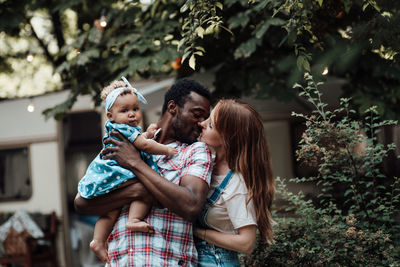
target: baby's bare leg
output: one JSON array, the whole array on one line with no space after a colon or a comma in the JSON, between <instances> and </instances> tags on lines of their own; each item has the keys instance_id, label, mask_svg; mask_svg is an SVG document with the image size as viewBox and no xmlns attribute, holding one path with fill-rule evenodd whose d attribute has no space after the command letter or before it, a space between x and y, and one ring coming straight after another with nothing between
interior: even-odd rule
<instances>
[{"instance_id":1,"label":"baby's bare leg","mask_svg":"<svg viewBox=\"0 0 400 267\"><path fill-rule=\"evenodd\" d=\"M142 219L147 215L151 207L151 204L141 200L136 200L138 201L133 201L130 206L129 211L128 220L126 225L127 229L132 231L147 232L152 233L154 232L154 228L149 224Z\"/></svg>"},{"instance_id":2,"label":"baby's bare leg","mask_svg":"<svg viewBox=\"0 0 400 267\"><path fill-rule=\"evenodd\" d=\"M113 226L117 220L120 210L113 210L106 215L99 218L95 225L93 239L90 243L90 247L100 260L105 263L109 263L108 252L107 239L112 230Z\"/></svg>"}]
</instances>

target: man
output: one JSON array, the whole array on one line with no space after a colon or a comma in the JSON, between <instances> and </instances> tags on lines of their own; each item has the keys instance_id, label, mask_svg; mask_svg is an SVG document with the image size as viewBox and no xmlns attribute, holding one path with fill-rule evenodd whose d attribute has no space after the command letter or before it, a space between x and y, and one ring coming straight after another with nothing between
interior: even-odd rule
<instances>
[{"instance_id":1,"label":"man","mask_svg":"<svg viewBox=\"0 0 400 267\"><path fill-rule=\"evenodd\" d=\"M161 118L156 125L162 130L156 141L175 147L180 152L174 156L156 156L157 163L161 176L144 163L136 149L119 133L113 133L122 142L112 138L105 141L106 144L113 144L103 150L104 158L111 158L115 160L122 166L133 171L141 183L137 182L106 195L92 200L83 199L78 195L75 200L75 207L79 212L97 214L102 214L125 205L136 199L148 199L152 196L163 208L153 206L146 220L154 229L154 233L133 232L126 230L127 206L122 209L120 216L109 238L109 257L111 266L195 266L197 262L197 253L194 246L192 231L192 223L200 212L206 198L211 177L211 154L206 145L196 141L201 132L200 122L204 121L209 116L210 102L210 93L206 88L194 81L188 80L180 80L166 93Z\"/></svg>"}]
</instances>

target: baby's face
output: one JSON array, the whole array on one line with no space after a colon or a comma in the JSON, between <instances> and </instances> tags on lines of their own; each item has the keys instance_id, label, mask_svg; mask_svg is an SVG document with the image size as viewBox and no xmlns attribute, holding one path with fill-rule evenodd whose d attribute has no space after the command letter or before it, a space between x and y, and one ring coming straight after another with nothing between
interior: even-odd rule
<instances>
[{"instance_id":1,"label":"baby's face","mask_svg":"<svg viewBox=\"0 0 400 267\"><path fill-rule=\"evenodd\" d=\"M131 126L138 126L142 120L142 116L137 96L133 93L129 93L127 94L123 94L118 96L112 107L107 114L108 117L111 122L116 123L123 124L127 124Z\"/></svg>"}]
</instances>

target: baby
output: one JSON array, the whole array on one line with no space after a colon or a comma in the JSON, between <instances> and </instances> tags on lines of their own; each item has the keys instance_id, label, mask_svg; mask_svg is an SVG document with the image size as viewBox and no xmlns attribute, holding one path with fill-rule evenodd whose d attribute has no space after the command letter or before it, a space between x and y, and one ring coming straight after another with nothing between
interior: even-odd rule
<instances>
[{"instance_id":1,"label":"baby","mask_svg":"<svg viewBox=\"0 0 400 267\"><path fill-rule=\"evenodd\" d=\"M141 151L142 157L149 166L158 171L157 166L151 154L173 155L178 153L177 149L158 143L151 139L155 134L157 128L155 124L150 125L147 132L141 133L140 123L142 118L139 101L146 104L146 99L134 88L130 84L123 76L121 81L115 81L101 91L101 97L105 102L105 106L108 120L105 125L105 134L103 141L111 136L109 133L113 130L117 130L127 138L137 149ZM90 164L85 175L79 183L78 188L79 193L82 197L90 199L108 193L113 190L127 185L131 183L130 179L134 178L135 174L129 170L119 166L117 162L113 160L102 159L101 153ZM115 210L99 218L94 229L94 237L89 246L103 262L109 262L106 241L119 214L119 210ZM143 220L150 209L151 205L140 200L136 200L131 203L129 210L128 220L126 225L127 229L134 231L150 232L154 231L153 227Z\"/></svg>"}]
</instances>

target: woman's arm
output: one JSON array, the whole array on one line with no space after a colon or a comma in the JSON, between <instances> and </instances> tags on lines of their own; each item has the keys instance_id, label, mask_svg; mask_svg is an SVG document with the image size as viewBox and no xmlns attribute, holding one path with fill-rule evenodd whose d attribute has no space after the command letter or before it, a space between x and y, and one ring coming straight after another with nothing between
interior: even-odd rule
<instances>
[{"instance_id":1,"label":"woman's arm","mask_svg":"<svg viewBox=\"0 0 400 267\"><path fill-rule=\"evenodd\" d=\"M235 251L246 254L251 254L255 247L256 243L256 232L257 228L256 225L248 225L238 229L238 234L229 234L220 232L215 230L208 229L204 229L196 228L193 233L199 238L204 240L209 243L226 249Z\"/></svg>"}]
</instances>

